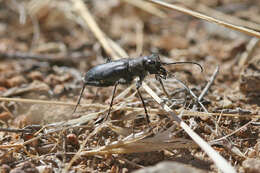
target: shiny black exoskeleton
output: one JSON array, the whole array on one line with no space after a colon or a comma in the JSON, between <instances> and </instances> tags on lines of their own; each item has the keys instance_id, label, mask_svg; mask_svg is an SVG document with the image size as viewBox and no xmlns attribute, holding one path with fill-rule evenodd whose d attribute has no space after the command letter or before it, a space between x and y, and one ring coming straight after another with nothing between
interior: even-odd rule
<instances>
[{"instance_id":1,"label":"shiny black exoskeleton","mask_svg":"<svg viewBox=\"0 0 260 173\"><path fill-rule=\"evenodd\" d=\"M116 83L121 84L130 84L133 80L135 77L139 77L139 84L144 79L146 75L150 74L154 74L159 75L165 78L167 74L165 69L163 68L158 55L156 54L152 54L148 56L139 57L134 59L132 58L128 58L120 59L115 61L111 61L107 63L95 66L86 73L84 80L84 84L87 85L93 86L102 87L114 86Z\"/></svg>"},{"instance_id":2,"label":"shiny black exoskeleton","mask_svg":"<svg viewBox=\"0 0 260 173\"><path fill-rule=\"evenodd\" d=\"M161 62L158 54L153 54L136 58L125 58L114 61L109 61L106 63L98 65L89 70L86 74L83 81L84 85L81 91L81 93L74 111L75 112L80 102L84 89L86 85L99 87L103 87L114 86L113 94L108 113L105 119L109 116L112 106L116 88L118 84L130 84L136 77L140 77L139 78L136 84L136 88L138 92L138 94L142 101L146 116L147 122L149 125L149 119L145 105L142 97L139 91L139 89L145 77L149 74L155 74L156 79L160 81L164 91L165 91L162 83L161 78L166 79L167 71L163 67L163 65L177 64L184 63L190 63L198 65L202 69L199 63L191 62L181 62L167 63Z\"/></svg>"}]
</instances>

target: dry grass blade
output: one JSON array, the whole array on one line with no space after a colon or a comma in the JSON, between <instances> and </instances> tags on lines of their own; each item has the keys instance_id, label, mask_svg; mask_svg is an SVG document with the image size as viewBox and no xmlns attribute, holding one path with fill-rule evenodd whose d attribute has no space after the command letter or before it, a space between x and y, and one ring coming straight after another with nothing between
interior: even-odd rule
<instances>
[{"instance_id":1,"label":"dry grass blade","mask_svg":"<svg viewBox=\"0 0 260 173\"><path fill-rule=\"evenodd\" d=\"M191 3L191 1L187 1L177 0L175 2L181 3L190 8L203 13L207 15L211 15L213 17L217 17L219 20L232 21L232 23L237 25L241 25L245 27L250 28L254 30L260 31L260 25L256 23L246 20L244 20L238 17L229 15L230 14L226 14L220 11L209 7L201 3L198 4L197 2L195 5L195 2Z\"/></svg>"},{"instance_id":2,"label":"dry grass blade","mask_svg":"<svg viewBox=\"0 0 260 173\"><path fill-rule=\"evenodd\" d=\"M124 136L129 136L133 131L133 129L122 127L113 125L112 123L107 123L107 126L113 131L119 135L123 136L126 137Z\"/></svg>"},{"instance_id":3,"label":"dry grass blade","mask_svg":"<svg viewBox=\"0 0 260 173\"><path fill-rule=\"evenodd\" d=\"M242 70L242 67L250 61L255 50L259 42L259 39L255 38L252 38L249 42L246 47L246 51L242 53L241 58L240 56L239 66Z\"/></svg>"},{"instance_id":4,"label":"dry grass blade","mask_svg":"<svg viewBox=\"0 0 260 173\"><path fill-rule=\"evenodd\" d=\"M156 134L155 136L147 138L145 138L153 133L151 132L142 132L139 134L135 134L134 138L132 134L124 138L123 140L114 142L105 146L94 149L87 151L82 152L80 156L100 155L109 154L123 154L130 153L147 152L156 151L166 149L187 148L191 148L197 147L193 141L185 139L177 138L171 139L171 133L170 131L166 131L166 135L164 132Z\"/></svg>"},{"instance_id":5,"label":"dry grass blade","mask_svg":"<svg viewBox=\"0 0 260 173\"><path fill-rule=\"evenodd\" d=\"M138 21L136 25L136 55L138 56L142 54L144 41L144 25L143 21Z\"/></svg>"},{"instance_id":6,"label":"dry grass blade","mask_svg":"<svg viewBox=\"0 0 260 173\"><path fill-rule=\"evenodd\" d=\"M165 2L157 0L145 0L147 1L161 6L164 7L184 13L188 15L214 23L218 24L231 29L242 32L248 35L254 36L255 37L260 38L260 33L255 31L251 29L246 28L241 26L236 25L226 22L222 21L212 17L202 14L198 12L193 11L186 8Z\"/></svg>"},{"instance_id":7,"label":"dry grass blade","mask_svg":"<svg viewBox=\"0 0 260 173\"><path fill-rule=\"evenodd\" d=\"M32 103L39 104L51 104L60 105L69 106L67 105L75 106L75 104L74 103L70 103L57 101L41 100L31 99L15 98L0 97L0 101L14 102L27 103L34 104Z\"/></svg>"},{"instance_id":8,"label":"dry grass blade","mask_svg":"<svg viewBox=\"0 0 260 173\"><path fill-rule=\"evenodd\" d=\"M25 103L32 104L44 104L61 105L75 107L76 103L72 103L59 101L53 101L34 99L11 98L2 97L0 97L0 101L13 102ZM238 114L218 113L209 113L203 112L185 111L184 109L182 117L183 116L197 116L201 117L210 116L216 116L233 117L237 117L237 118L241 117L246 118L244 117L253 118L260 118L260 115L242 115ZM113 105L114 109L116 110L120 110L122 109L128 111L143 111L143 108L134 107L122 106ZM86 108L93 108L108 109L108 107L107 105L97 104L81 104L81 107ZM129 92L131 88L131 86L125 90L115 98L119 99L125 96L125 94ZM149 112L154 113L162 113L162 111L157 109L149 109ZM181 112L177 110L176 112L179 114ZM92 116L89 114L85 116ZM99 113L96 114L100 114L100 111ZM75 121L77 120L75 119L74 119ZM82 118L84 117L83 115Z\"/></svg>"},{"instance_id":9,"label":"dry grass blade","mask_svg":"<svg viewBox=\"0 0 260 173\"><path fill-rule=\"evenodd\" d=\"M201 116L199 117L208 116L218 116L233 117L242 117L240 118L244 117L245 119L245 117L250 118L260 118L260 115L244 115L236 114L220 113L213 113L199 112L187 111L183 111L183 115L181 116ZM180 111L176 111L179 113L180 113Z\"/></svg>"},{"instance_id":10,"label":"dry grass blade","mask_svg":"<svg viewBox=\"0 0 260 173\"><path fill-rule=\"evenodd\" d=\"M150 91L148 92L153 94L151 95L162 107L166 112L170 114L173 119L179 124L194 141L205 151L214 162L218 168L222 171L226 173L232 173L236 172L234 168L220 155L205 141L197 134L183 121L177 116L177 112L172 110L166 105L160 103L164 103L163 102L146 84L143 84L144 89L145 88Z\"/></svg>"},{"instance_id":11,"label":"dry grass blade","mask_svg":"<svg viewBox=\"0 0 260 173\"><path fill-rule=\"evenodd\" d=\"M152 4L138 0L121 0L124 1L137 7L149 13L159 17L161 18L165 18L166 16L166 14L165 13L154 6Z\"/></svg>"},{"instance_id":12,"label":"dry grass blade","mask_svg":"<svg viewBox=\"0 0 260 173\"><path fill-rule=\"evenodd\" d=\"M108 54L112 56L113 57L118 57L116 53L114 52L109 44L109 43L106 38L106 37L102 31L100 30L91 14L90 13L88 9L85 5L83 1L79 0L75 0L74 2L73 0L74 9L76 13L77 13L83 18L87 25L93 32L93 30L95 31L94 33L95 35L98 39ZM85 27L84 25L83 27Z\"/></svg>"},{"instance_id":13,"label":"dry grass blade","mask_svg":"<svg viewBox=\"0 0 260 173\"><path fill-rule=\"evenodd\" d=\"M219 11L213 9L206 6L202 4L199 4L196 9L201 12L209 14L213 16L213 15L219 18L219 20L232 21L234 24L243 26L249 28L259 31L260 31L260 26L259 24L244 20L234 16L228 15Z\"/></svg>"},{"instance_id":14,"label":"dry grass blade","mask_svg":"<svg viewBox=\"0 0 260 173\"><path fill-rule=\"evenodd\" d=\"M111 47L115 52L117 52L118 55L120 55L120 57L128 57L128 54L124 51L126 50L124 50L115 42L109 38L106 39L108 40ZM119 59L119 57L111 57L114 59Z\"/></svg>"}]
</instances>

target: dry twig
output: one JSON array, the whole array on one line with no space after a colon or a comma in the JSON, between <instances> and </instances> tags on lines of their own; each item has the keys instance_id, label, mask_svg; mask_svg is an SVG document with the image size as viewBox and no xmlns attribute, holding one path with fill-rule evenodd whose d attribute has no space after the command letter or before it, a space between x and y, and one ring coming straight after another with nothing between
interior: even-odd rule
<instances>
[{"instance_id":1,"label":"dry twig","mask_svg":"<svg viewBox=\"0 0 260 173\"><path fill-rule=\"evenodd\" d=\"M209 81L203 90L198 98L198 102L199 100L200 102L207 93L209 89L213 83L219 71L219 66L217 66L214 72Z\"/></svg>"}]
</instances>

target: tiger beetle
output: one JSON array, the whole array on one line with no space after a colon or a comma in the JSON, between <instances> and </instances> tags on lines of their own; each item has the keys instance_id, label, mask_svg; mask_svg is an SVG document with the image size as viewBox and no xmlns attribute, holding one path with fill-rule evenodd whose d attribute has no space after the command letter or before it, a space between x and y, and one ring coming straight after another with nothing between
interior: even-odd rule
<instances>
[{"instance_id":1,"label":"tiger beetle","mask_svg":"<svg viewBox=\"0 0 260 173\"><path fill-rule=\"evenodd\" d=\"M195 62L188 62L190 61L182 62L175 62L171 63L161 62L158 54L152 53L151 55L134 58L123 58L118 60L112 61L109 59L107 63L101 64L94 67L89 70L86 74L83 80L83 86L80 93L78 100L73 112L74 114L80 102L86 85L87 86L105 87L114 86L112 97L109 108L108 112L102 121L106 121L110 114L117 86L119 84L127 85L132 83L132 82L136 77L140 77L137 81L136 86L137 92L142 102L144 109L146 117L146 121L149 126L150 122L144 100L139 90L145 77L149 74L155 74L155 78L159 81L165 94L168 96L161 79L166 79L167 75L167 71L163 66L175 64L182 64L186 63L198 65L203 72L203 69L201 65Z\"/></svg>"}]
</instances>

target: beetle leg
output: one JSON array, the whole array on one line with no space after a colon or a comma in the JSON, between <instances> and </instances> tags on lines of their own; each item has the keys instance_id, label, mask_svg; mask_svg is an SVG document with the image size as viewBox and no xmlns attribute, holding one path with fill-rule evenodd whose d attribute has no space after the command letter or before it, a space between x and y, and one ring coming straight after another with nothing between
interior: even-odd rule
<instances>
[{"instance_id":1,"label":"beetle leg","mask_svg":"<svg viewBox=\"0 0 260 173\"><path fill-rule=\"evenodd\" d=\"M164 94L169 98L171 97L169 95L165 88L160 76L158 75L154 76L156 77L156 81L157 79L160 83L160 84L162 87Z\"/></svg>"},{"instance_id":2,"label":"beetle leg","mask_svg":"<svg viewBox=\"0 0 260 173\"><path fill-rule=\"evenodd\" d=\"M149 118L145 104L145 103L143 99L139 90L138 88L137 91L137 92L141 100L145 111L146 116L146 120L148 127L150 122Z\"/></svg>"},{"instance_id":3,"label":"beetle leg","mask_svg":"<svg viewBox=\"0 0 260 173\"><path fill-rule=\"evenodd\" d=\"M122 85L127 84L127 80L123 78L119 79L118 82L120 84L124 84Z\"/></svg>"},{"instance_id":4,"label":"beetle leg","mask_svg":"<svg viewBox=\"0 0 260 173\"><path fill-rule=\"evenodd\" d=\"M109 108L108 112L103 121L103 122L107 120L110 114L112 107L115 94L118 83L117 81L114 86L112 97Z\"/></svg>"},{"instance_id":5,"label":"beetle leg","mask_svg":"<svg viewBox=\"0 0 260 173\"><path fill-rule=\"evenodd\" d=\"M86 85L84 84L80 93L80 95L78 99L77 103L72 114L74 114L77 108L80 103L80 101L81 99Z\"/></svg>"},{"instance_id":6,"label":"beetle leg","mask_svg":"<svg viewBox=\"0 0 260 173\"><path fill-rule=\"evenodd\" d=\"M139 76L139 79L137 80L136 87L137 90L141 87L142 83L143 79L144 81L145 76L143 75Z\"/></svg>"},{"instance_id":7,"label":"beetle leg","mask_svg":"<svg viewBox=\"0 0 260 173\"><path fill-rule=\"evenodd\" d=\"M106 63L108 63L112 61L111 57L108 56L106 60Z\"/></svg>"},{"instance_id":8,"label":"beetle leg","mask_svg":"<svg viewBox=\"0 0 260 173\"><path fill-rule=\"evenodd\" d=\"M137 92L141 100L145 111L146 116L146 120L148 127L150 122L150 121L147 110L145 104L145 103L141 94L139 90L139 89L142 84L142 82L143 78L139 77L141 78L137 81L136 86Z\"/></svg>"}]
</instances>

